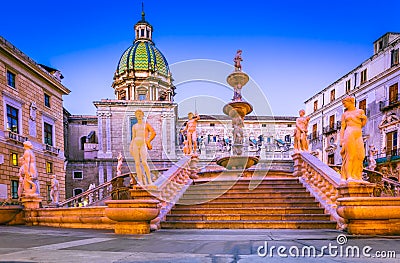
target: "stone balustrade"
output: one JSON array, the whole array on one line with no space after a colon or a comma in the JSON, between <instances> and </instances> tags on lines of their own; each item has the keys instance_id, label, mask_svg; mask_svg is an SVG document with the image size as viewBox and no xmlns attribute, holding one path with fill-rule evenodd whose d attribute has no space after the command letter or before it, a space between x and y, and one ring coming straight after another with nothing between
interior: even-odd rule
<instances>
[{"instance_id":1,"label":"stone balustrade","mask_svg":"<svg viewBox=\"0 0 400 263\"><path fill-rule=\"evenodd\" d=\"M320 203L325 210L325 212L331 215L331 219L338 223L338 228L341 229L345 227L345 220L337 214L336 207L337 209L337 200L339 196L340 175L317 158L309 153L305 152L300 153L293 154L294 166L294 174L307 189Z\"/></svg>"}]
</instances>

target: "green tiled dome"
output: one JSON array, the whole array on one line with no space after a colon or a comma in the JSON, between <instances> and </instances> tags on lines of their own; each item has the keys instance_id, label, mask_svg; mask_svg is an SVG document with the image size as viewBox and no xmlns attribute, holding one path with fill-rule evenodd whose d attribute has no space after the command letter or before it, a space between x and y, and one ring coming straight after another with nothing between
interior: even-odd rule
<instances>
[{"instance_id":1,"label":"green tiled dome","mask_svg":"<svg viewBox=\"0 0 400 263\"><path fill-rule=\"evenodd\" d=\"M148 41L135 41L135 43L126 50L121 57L119 61L117 70L118 74L122 74L126 71L134 70L135 71L144 71L148 70L154 72L158 71L158 74L165 76L165 77L169 75L169 69L167 61L163 55L155 46L152 42Z\"/></svg>"}]
</instances>

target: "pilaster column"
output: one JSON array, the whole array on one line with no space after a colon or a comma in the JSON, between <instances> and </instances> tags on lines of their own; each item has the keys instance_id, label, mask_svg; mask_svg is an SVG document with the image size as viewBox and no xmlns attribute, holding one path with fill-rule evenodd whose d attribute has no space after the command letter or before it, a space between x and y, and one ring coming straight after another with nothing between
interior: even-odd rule
<instances>
[{"instance_id":1,"label":"pilaster column","mask_svg":"<svg viewBox=\"0 0 400 263\"><path fill-rule=\"evenodd\" d=\"M107 161L106 168L107 176L107 180L108 182L112 180L113 176L112 175L112 163L108 162Z\"/></svg>"},{"instance_id":2,"label":"pilaster column","mask_svg":"<svg viewBox=\"0 0 400 263\"><path fill-rule=\"evenodd\" d=\"M111 113L109 112L107 113L105 113L106 121L106 154L108 158L110 158L112 157L111 146Z\"/></svg>"},{"instance_id":3,"label":"pilaster column","mask_svg":"<svg viewBox=\"0 0 400 263\"><path fill-rule=\"evenodd\" d=\"M100 112L97 113L98 119L98 148L99 146L98 156L100 156L104 154L103 139L103 118L104 114Z\"/></svg>"}]
</instances>

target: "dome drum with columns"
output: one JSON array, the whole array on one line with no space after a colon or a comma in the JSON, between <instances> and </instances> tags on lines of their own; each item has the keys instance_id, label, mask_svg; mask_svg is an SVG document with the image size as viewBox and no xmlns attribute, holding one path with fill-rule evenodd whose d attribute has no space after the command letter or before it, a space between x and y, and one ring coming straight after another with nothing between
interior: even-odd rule
<instances>
[{"instance_id":1,"label":"dome drum with columns","mask_svg":"<svg viewBox=\"0 0 400 263\"><path fill-rule=\"evenodd\" d=\"M167 60L161 52L155 45L152 40L153 27L145 20L145 15L143 10L141 20L135 24L134 28L135 32L135 39L132 45L124 51L118 63L117 69L114 75L114 81L112 86L115 90L116 99L121 100L158 101L173 101L174 92L175 88L172 83L173 80L169 68Z\"/></svg>"}]
</instances>

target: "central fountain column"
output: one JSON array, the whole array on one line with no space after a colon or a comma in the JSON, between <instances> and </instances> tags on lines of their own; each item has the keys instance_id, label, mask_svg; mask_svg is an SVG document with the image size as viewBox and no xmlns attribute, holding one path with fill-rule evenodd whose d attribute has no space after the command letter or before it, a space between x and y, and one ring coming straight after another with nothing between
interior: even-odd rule
<instances>
[{"instance_id":1,"label":"central fountain column","mask_svg":"<svg viewBox=\"0 0 400 263\"><path fill-rule=\"evenodd\" d=\"M228 84L234 88L234 95L232 101L226 104L223 109L224 113L232 118L233 136L233 155L231 156L221 158L217 160L217 164L223 166L228 169L245 169L258 163L258 158L253 156L247 156L243 155L244 151L244 146L243 142L244 136L243 132L244 122L244 117L252 112L253 108L251 104L245 101L243 101L241 93L242 88L246 85L249 80L249 76L241 70L241 66L240 62L242 61L241 54L242 50L238 50L237 54L234 60L235 64L235 71L228 76L227 79Z\"/></svg>"}]
</instances>

